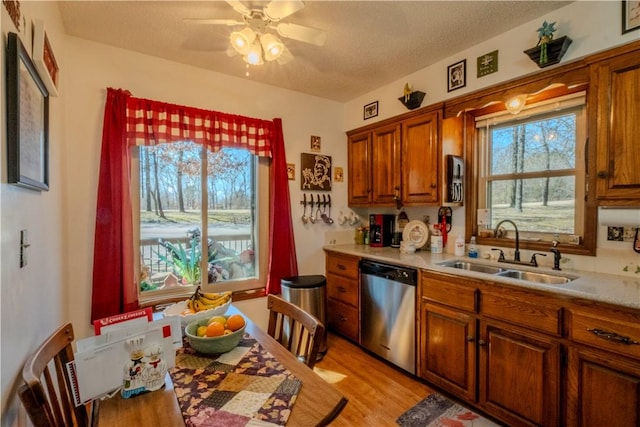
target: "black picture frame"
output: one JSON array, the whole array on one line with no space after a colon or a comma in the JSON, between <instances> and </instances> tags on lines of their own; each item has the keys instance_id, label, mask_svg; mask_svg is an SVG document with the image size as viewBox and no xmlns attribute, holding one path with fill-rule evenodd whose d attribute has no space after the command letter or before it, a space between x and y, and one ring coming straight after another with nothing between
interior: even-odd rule
<instances>
[{"instance_id":1,"label":"black picture frame","mask_svg":"<svg viewBox=\"0 0 640 427\"><path fill-rule=\"evenodd\" d=\"M466 86L466 59L464 59L448 66L447 76L448 88L448 92L456 90Z\"/></svg>"},{"instance_id":2,"label":"black picture frame","mask_svg":"<svg viewBox=\"0 0 640 427\"><path fill-rule=\"evenodd\" d=\"M635 1L626 0L622 0L622 34L632 31L640 29L640 1L634 0Z\"/></svg>"},{"instance_id":3,"label":"black picture frame","mask_svg":"<svg viewBox=\"0 0 640 427\"><path fill-rule=\"evenodd\" d=\"M7 74L7 96L6 100L7 116L7 136L8 182L14 184L37 191L49 191L49 93L38 73L29 55L17 34L9 32L8 39L6 60Z\"/></svg>"},{"instance_id":4,"label":"black picture frame","mask_svg":"<svg viewBox=\"0 0 640 427\"><path fill-rule=\"evenodd\" d=\"M365 120L378 116L378 101L374 101L374 102L368 104L363 107L363 120Z\"/></svg>"}]
</instances>

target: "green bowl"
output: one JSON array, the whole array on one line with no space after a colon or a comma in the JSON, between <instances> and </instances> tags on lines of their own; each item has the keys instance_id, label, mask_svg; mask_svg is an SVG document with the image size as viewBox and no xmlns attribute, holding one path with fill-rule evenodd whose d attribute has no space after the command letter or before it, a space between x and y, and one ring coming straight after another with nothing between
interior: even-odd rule
<instances>
[{"instance_id":1,"label":"green bowl","mask_svg":"<svg viewBox=\"0 0 640 427\"><path fill-rule=\"evenodd\" d=\"M216 337L197 337L197 331L198 327L207 325L209 318L194 321L188 324L185 329L185 333L188 341L192 348L201 353L208 354L218 354L225 353L235 348L239 343L243 337L246 324L242 328L227 335Z\"/></svg>"}]
</instances>

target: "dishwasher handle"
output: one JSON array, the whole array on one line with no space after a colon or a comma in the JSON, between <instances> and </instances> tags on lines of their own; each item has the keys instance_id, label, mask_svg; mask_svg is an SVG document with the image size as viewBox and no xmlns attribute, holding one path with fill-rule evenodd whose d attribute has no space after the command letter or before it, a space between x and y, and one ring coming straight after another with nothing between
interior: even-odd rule
<instances>
[{"instance_id":1,"label":"dishwasher handle","mask_svg":"<svg viewBox=\"0 0 640 427\"><path fill-rule=\"evenodd\" d=\"M360 271L361 275L369 275L383 278L391 281L398 282L413 286L417 286L417 270L409 268L363 260L360 263Z\"/></svg>"}]
</instances>

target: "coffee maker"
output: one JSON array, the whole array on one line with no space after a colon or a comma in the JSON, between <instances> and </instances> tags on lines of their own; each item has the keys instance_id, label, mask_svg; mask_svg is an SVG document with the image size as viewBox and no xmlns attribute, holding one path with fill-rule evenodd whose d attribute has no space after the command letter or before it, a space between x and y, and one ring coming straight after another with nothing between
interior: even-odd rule
<instances>
[{"instance_id":1,"label":"coffee maker","mask_svg":"<svg viewBox=\"0 0 640 427\"><path fill-rule=\"evenodd\" d=\"M369 214L369 245L373 247L379 247L390 246L395 226L395 216L386 214Z\"/></svg>"}]
</instances>

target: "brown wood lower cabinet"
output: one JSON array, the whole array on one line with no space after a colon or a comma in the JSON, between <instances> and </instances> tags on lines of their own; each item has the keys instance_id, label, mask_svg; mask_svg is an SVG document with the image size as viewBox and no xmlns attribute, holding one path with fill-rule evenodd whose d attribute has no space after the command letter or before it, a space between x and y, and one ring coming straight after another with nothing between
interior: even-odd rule
<instances>
[{"instance_id":1,"label":"brown wood lower cabinet","mask_svg":"<svg viewBox=\"0 0 640 427\"><path fill-rule=\"evenodd\" d=\"M551 293L423 270L419 290L419 376L510 426L640 427L640 310L574 299Z\"/></svg>"},{"instance_id":2,"label":"brown wood lower cabinet","mask_svg":"<svg viewBox=\"0 0 640 427\"><path fill-rule=\"evenodd\" d=\"M567 396L568 403L567 426L593 427L608 426L640 426L640 363L625 358L613 357L608 353L577 347L571 349L569 353L569 362Z\"/></svg>"},{"instance_id":3,"label":"brown wood lower cabinet","mask_svg":"<svg viewBox=\"0 0 640 427\"><path fill-rule=\"evenodd\" d=\"M561 347L555 338L533 333L527 330L491 321L480 321L480 337L478 341L479 355L479 396L478 403L486 411L505 421L510 425L543 426L560 426L559 401L560 397Z\"/></svg>"},{"instance_id":4,"label":"brown wood lower cabinet","mask_svg":"<svg viewBox=\"0 0 640 427\"><path fill-rule=\"evenodd\" d=\"M476 361L475 341L476 333L476 318L469 314L440 305L423 301L421 315L423 320L422 337L422 350L420 355L421 377L445 389L463 399L473 401L475 397Z\"/></svg>"}]
</instances>

